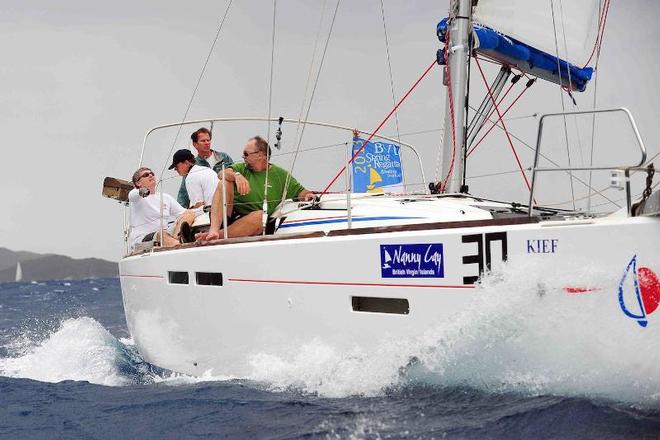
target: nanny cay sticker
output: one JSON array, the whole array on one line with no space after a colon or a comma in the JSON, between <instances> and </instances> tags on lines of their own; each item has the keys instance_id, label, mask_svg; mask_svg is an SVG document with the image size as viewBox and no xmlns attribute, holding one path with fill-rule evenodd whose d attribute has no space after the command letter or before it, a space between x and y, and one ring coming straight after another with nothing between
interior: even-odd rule
<instances>
[{"instance_id":1,"label":"nanny cay sticker","mask_svg":"<svg viewBox=\"0 0 660 440\"><path fill-rule=\"evenodd\" d=\"M443 243L427 243L425 244L390 244L380 245L381 267L381 276L384 278L444 278L444 266Z\"/></svg>"}]
</instances>

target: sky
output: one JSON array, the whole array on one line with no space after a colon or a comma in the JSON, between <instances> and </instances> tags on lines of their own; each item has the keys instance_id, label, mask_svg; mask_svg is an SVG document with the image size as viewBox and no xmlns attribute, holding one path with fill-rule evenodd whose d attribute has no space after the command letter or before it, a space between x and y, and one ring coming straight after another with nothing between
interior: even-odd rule
<instances>
[{"instance_id":1,"label":"sky","mask_svg":"<svg viewBox=\"0 0 660 440\"><path fill-rule=\"evenodd\" d=\"M181 2L147 0L114 2L5 0L0 11L0 127L3 137L4 170L0 175L0 198L5 203L0 220L0 246L11 249L118 260L124 252L122 232L124 210L118 203L100 196L104 176L128 179L137 167L144 134L155 125L181 122L228 2L222 0ZM341 2L308 119L333 123L373 130L393 106L380 0ZM597 107L627 107L633 112L651 157L660 150L657 103L659 95L657 47L660 30L653 22L660 12L660 3L653 0L612 1L596 83L576 98L580 110L591 107L597 89ZM267 116L268 108L273 10L271 1L234 0L186 119L236 116ZM272 99L272 116L299 117L316 37L320 35L319 49L323 47L336 1L332 0L277 0ZM383 0L395 96L404 94L434 58L440 45L434 33L437 22L447 15L447 0ZM440 69L435 68L398 111L399 136L419 149L427 178L436 175L446 99ZM507 141L497 128L467 165L471 193L506 200L526 201L521 174L512 173L484 178L479 176L516 170ZM552 84L536 84L507 116L510 130L529 145L534 145L538 120L530 115L561 110L560 91ZM339 169L346 154L340 149L326 149L301 156L293 174L308 188L322 190ZM598 164L631 163L637 158L630 132L604 120L596 138ZM214 146L239 159L245 140L256 134L268 137L266 123L244 123L215 127ZM184 128L175 142L176 130L166 131L149 142L144 164L161 171L172 147L187 148L194 128ZM569 135L579 151L573 154L573 162L587 158L591 132L588 120L569 120ZM347 134L310 129L303 139L302 149L349 141ZM548 189L541 195L549 202L563 201L571 195L567 182L549 179ZM565 161L564 131L560 126L547 150L558 163ZM285 126L283 152L294 150L295 126ZM532 151L516 139L515 143L525 167L531 165ZM485 88L473 77L471 102L476 106ZM179 178L165 170L166 190L174 194ZM382 129L383 134L396 135L397 130L393 120ZM274 161L286 166L292 156L281 156ZM489 64L485 71L491 79L497 70ZM576 109L570 101L565 101L567 111ZM575 190L579 196L586 191L578 185ZM612 198L622 198L615 189Z\"/></svg>"}]
</instances>

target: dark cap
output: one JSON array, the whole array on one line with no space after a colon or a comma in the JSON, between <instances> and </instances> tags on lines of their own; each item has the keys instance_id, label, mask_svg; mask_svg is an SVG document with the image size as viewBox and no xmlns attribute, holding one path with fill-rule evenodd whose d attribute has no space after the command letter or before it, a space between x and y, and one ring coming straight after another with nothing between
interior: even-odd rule
<instances>
[{"instance_id":1,"label":"dark cap","mask_svg":"<svg viewBox=\"0 0 660 440\"><path fill-rule=\"evenodd\" d=\"M174 169L177 164L181 162L188 161L194 162L195 160L194 156L189 149L180 149L174 153L173 158L172 164L167 168L170 170Z\"/></svg>"}]
</instances>

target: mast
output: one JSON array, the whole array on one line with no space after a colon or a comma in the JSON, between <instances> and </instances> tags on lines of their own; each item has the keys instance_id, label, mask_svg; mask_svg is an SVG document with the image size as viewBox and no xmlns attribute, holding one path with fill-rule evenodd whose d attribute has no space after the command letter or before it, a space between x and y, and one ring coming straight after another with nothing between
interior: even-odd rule
<instances>
[{"instance_id":1,"label":"mast","mask_svg":"<svg viewBox=\"0 0 660 440\"><path fill-rule=\"evenodd\" d=\"M463 158L465 151L466 90L467 86L469 51L469 37L472 27L472 0L451 0L449 31L449 38L446 44L448 57L445 75L445 82L447 86L447 93L445 117L442 168L442 179L446 178L452 168L452 173L447 182L443 182L444 192L460 192L465 171ZM453 130L449 94L451 93L453 108Z\"/></svg>"}]
</instances>

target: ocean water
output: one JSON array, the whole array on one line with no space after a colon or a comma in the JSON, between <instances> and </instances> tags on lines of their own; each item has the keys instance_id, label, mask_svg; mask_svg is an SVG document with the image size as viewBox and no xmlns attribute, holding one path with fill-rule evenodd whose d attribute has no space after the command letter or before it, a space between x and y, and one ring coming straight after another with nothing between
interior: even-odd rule
<instances>
[{"instance_id":1,"label":"ocean water","mask_svg":"<svg viewBox=\"0 0 660 440\"><path fill-rule=\"evenodd\" d=\"M629 331L628 324L607 325L566 302L575 300L530 280L520 283L515 276L489 279L477 290L471 314L431 329L416 341L397 342L375 350L368 358L341 354L319 341L305 346L285 360L266 353L252 357L253 375L241 378L210 377L194 378L160 369L143 361L127 333L118 279L0 284L0 438L113 438L255 438L278 439L300 438L575 439L660 439L660 319L654 320L644 331Z\"/></svg>"}]
</instances>

